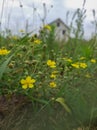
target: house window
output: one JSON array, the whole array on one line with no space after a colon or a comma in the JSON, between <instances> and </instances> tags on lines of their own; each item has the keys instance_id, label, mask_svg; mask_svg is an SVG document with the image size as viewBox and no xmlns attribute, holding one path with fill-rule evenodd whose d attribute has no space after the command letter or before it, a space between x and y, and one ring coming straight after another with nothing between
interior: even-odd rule
<instances>
[{"instance_id":1,"label":"house window","mask_svg":"<svg viewBox=\"0 0 97 130\"><path fill-rule=\"evenodd\" d=\"M60 25L59 21L57 24L57 27L61 26Z\"/></svg>"},{"instance_id":2,"label":"house window","mask_svg":"<svg viewBox=\"0 0 97 130\"><path fill-rule=\"evenodd\" d=\"M66 32L66 30L63 30L62 32L63 36Z\"/></svg>"}]
</instances>

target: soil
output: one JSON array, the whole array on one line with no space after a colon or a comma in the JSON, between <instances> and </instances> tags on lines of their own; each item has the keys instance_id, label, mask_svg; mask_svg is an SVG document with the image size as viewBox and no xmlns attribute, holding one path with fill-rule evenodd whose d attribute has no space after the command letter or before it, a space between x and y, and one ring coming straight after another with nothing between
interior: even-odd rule
<instances>
[{"instance_id":1,"label":"soil","mask_svg":"<svg viewBox=\"0 0 97 130\"><path fill-rule=\"evenodd\" d=\"M33 103L30 102L25 96L19 95L12 95L9 97L5 96L1 96L0 99L0 130L97 130L97 127L95 126L89 129L89 127L87 127L81 128L74 119L74 116L73 118L68 115L65 111L59 104L55 104L51 110L51 106L43 107L40 105L33 109Z\"/></svg>"}]
</instances>

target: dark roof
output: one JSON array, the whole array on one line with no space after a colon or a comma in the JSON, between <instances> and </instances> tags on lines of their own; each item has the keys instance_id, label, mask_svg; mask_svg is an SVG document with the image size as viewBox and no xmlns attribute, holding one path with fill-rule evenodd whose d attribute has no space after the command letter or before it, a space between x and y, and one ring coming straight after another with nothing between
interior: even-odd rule
<instances>
[{"instance_id":1,"label":"dark roof","mask_svg":"<svg viewBox=\"0 0 97 130\"><path fill-rule=\"evenodd\" d=\"M59 18L58 18L53 21L49 23L50 24L48 25L53 24L57 21L60 21L63 25L64 23L64 25L67 29L71 29Z\"/></svg>"}]
</instances>

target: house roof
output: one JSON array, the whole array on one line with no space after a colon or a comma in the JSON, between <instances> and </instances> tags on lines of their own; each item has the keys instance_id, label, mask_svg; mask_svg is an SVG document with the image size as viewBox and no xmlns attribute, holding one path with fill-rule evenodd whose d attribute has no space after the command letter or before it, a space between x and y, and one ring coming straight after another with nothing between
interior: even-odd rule
<instances>
[{"instance_id":1,"label":"house roof","mask_svg":"<svg viewBox=\"0 0 97 130\"><path fill-rule=\"evenodd\" d=\"M58 18L53 21L49 23L49 25L53 24L58 21L59 22L61 22L66 28L70 30L70 28L59 18Z\"/></svg>"}]
</instances>

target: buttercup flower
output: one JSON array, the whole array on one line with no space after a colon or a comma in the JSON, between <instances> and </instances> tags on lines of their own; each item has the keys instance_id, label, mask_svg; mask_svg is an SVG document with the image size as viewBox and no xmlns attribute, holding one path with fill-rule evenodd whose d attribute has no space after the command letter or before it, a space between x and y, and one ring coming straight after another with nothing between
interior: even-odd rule
<instances>
[{"instance_id":1,"label":"buttercup flower","mask_svg":"<svg viewBox=\"0 0 97 130\"><path fill-rule=\"evenodd\" d=\"M51 73L56 74L58 73L58 71L54 71Z\"/></svg>"},{"instance_id":2,"label":"buttercup flower","mask_svg":"<svg viewBox=\"0 0 97 130\"><path fill-rule=\"evenodd\" d=\"M50 78L54 78L55 80L56 76L56 73L57 75L58 71L53 71L50 76Z\"/></svg>"},{"instance_id":3,"label":"buttercup flower","mask_svg":"<svg viewBox=\"0 0 97 130\"><path fill-rule=\"evenodd\" d=\"M41 42L41 40L37 39L35 39L34 42L36 44L40 44Z\"/></svg>"},{"instance_id":4,"label":"buttercup flower","mask_svg":"<svg viewBox=\"0 0 97 130\"><path fill-rule=\"evenodd\" d=\"M4 48L3 48L1 49L0 50L0 55L6 55L10 53L10 51Z\"/></svg>"},{"instance_id":5,"label":"buttercup flower","mask_svg":"<svg viewBox=\"0 0 97 130\"><path fill-rule=\"evenodd\" d=\"M56 66L56 62L51 60L48 60L47 63L48 66L52 68L55 68Z\"/></svg>"},{"instance_id":6,"label":"buttercup flower","mask_svg":"<svg viewBox=\"0 0 97 130\"><path fill-rule=\"evenodd\" d=\"M87 64L85 63L79 63L80 67L82 68L86 68L87 66Z\"/></svg>"},{"instance_id":7,"label":"buttercup flower","mask_svg":"<svg viewBox=\"0 0 97 130\"><path fill-rule=\"evenodd\" d=\"M87 58L85 57L80 57L80 60L85 60Z\"/></svg>"},{"instance_id":8,"label":"buttercup flower","mask_svg":"<svg viewBox=\"0 0 97 130\"><path fill-rule=\"evenodd\" d=\"M52 26L46 25L45 24L44 29L46 29L50 31L52 30L51 27Z\"/></svg>"},{"instance_id":9,"label":"buttercup flower","mask_svg":"<svg viewBox=\"0 0 97 130\"><path fill-rule=\"evenodd\" d=\"M56 83L54 82L50 82L50 84L49 84L51 88L56 88Z\"/></svg>"},{"instance_id":10,"label":"buttercup flower","mask_svg":"<svg viewBox=\"0 0 97 130\"><path fill-rule=\"evenodd\" d=\"M86 68L87 66L87 64L83 62L79 63L81 62L77 62L72 64L71 65L75 68Z\"/></svg>"},{"instance_id":11,"label":"buttercup flower","mask_svg":"<svg viewBox=\"0 0 97 130\"><path fill-rule=\"evenodd\" d=\"M32 88L34 87L34 83L37 81L35 79L31 79L31 77L29 76L27 76L26 79L21 79L21 81L20 81L22 85L22 87L23 89Z\"/></svg>"},{"instance_id":12,"label":"buttercup flower","mask_svg":"<svg viewBox=\"0 0 97 130\"><path fill-rule=\"evenodd\" d=\"M74 63L70 65L73 66L75 68L80 68L79 63Z\"/></svg>"},{"instance_id":13,"label":"buttercup flower","mask_svg":"<svg viewBox=\"0 0 97 130\"><path fill-rule=\"evenodd\" d=\"M56 75L52 73L50 76L52 78L56 78Z\"/></svg>"},{"instance_id":14,"label":"buttercup flower","mask_svg":"<svg viewBox=\"0 0 97 130\"><path fill-rule=\"evenodd\" d=\"M72 59L70 58L63 57L65 58L62 59L68 62L72 62Z\"/></svg>"},{"instance_id":15,"label":"buttercup flower","mask_svg":"<svg viewBox=\"0 0 97 130\"><path fill-rule=\"evenodd\" d=\"M94 59L89 60L93 63L96 63L96 60Z\"/></svg>"},{"instance_id":16,"label":"buttercup flower","mask_svg":"<svg viewBox=\"0 0 97 130\"><path fill-rule=\"evenodd\" d=\"M72 62L72 59L68 58L67 60L68 62Z\"/></svg>"}]
</instances>

